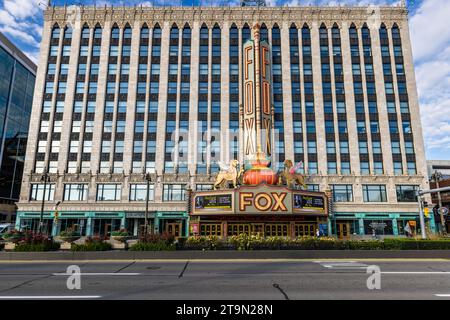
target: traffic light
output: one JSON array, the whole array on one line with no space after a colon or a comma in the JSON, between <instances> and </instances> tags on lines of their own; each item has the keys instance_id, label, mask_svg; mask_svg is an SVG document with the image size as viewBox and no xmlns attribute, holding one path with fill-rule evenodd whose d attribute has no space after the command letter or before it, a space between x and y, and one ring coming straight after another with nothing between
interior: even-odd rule
<instances>
[{"instance_id":1,"label":"traffic light","mask_svg":"<svg viewBox=\"0 0 450 320\"><path fill-rule=\"evenodd\" d=\"M427 218L429 218L429 208L428 207L424 207L424 216Z\"/></svg>"}]
</instances>

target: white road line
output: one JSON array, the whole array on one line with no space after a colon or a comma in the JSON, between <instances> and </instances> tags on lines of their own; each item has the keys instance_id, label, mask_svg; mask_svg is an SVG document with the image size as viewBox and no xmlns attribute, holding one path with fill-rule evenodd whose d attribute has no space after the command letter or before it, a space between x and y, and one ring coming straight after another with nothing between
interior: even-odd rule
<instances>
[{"instance_id":1,"label":"white road line","mask_svg":"<svg viewBox=\"0 0 450 320\"><path fill-rule=\"evenodd\" d=\"M100 298L103 296L93 295L91 296L0 296L0 300L3 299L51 299L95 299Z\"/></svg>"},{"instance_id":2,"label":"white road line","mask_svg":"<svg viewBox=\"0 0 450 320\"><path fill-rule=\"evenodd\" d=\"M425 272L417 271L382 271L381 274L416 274L433 275L437 275L450 274L450 272L446 272L440 271L433 272L423 271Z\"/></svg>"},{"instance_id":3,"label":"white road line","mask_svg":"<svg viewBox=\"0 0 450 320\"><path fill-rule=\"evenodd\" d=\"M134 276L141 275L141 273L53 273L54 276L71 276L75 275L86 276Z\"/></svg>"},{"instance_id":4,"label":"white road line","mask_svg":"<svg viewBox=\"0 0 450 320\"><path fill-rule=\"evenodd\" d=\"M320 261L315 261L315 263L317 263L326 268L341 269L365 269L369 266L368 265L354 261L339 262L331 261L324 262Z\"/></svg>"},{"instance_id":5,"label":"white road line","mask_svg":"<svg viewBox=\"0 0 450 320\"><path fill-rule=\"evenodd\" d=\"M450 297L450 294L434 294L435 296L440 297Z\"/></svg>"}]
</instances>

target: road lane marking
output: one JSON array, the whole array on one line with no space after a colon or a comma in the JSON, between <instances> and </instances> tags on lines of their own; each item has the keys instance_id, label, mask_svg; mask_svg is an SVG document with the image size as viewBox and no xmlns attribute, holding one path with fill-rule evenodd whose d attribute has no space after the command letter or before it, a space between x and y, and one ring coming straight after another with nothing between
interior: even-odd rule
<instances>
[{"instance_id":1,"label":"road lane marking","mask_svg":"<svg viewBox=\"0 0 450 320\"><path fill-rule=\"evenodd\" d=\"M385 274L416 274L421 275L419 274L428 275L437 275L450 274L450 272L438 271L434 272L430 271L392 271L383 271L380 273Z\"/></svg>"},{"instance_id":2,"label":"road lane marking","mask_svg":"<svg viewBox=\"0 0 450 320\"><path fill-rule=\"evenodd\" d=\"M183 259L175 258L173 259L115 259L93 260L80 260L76 259L64 260L0 260L0 264L60 264L79 263L100 264L121 263L125 263L133 261L141 263L145 262L160 263L186 263L186 258ZM317 262L317 259L305 258L280 258L258 259L224 259L213 258L209 259L189 259L190 262L207 263L225 263L248 262L262 263L281 262ZM442 258L361 258L357 261L382 262L450 262L450 259ZM337 258L335 259L324 259L320 262L335 261L352 261L353 259L342 258L342 259Z\"/></svg>"},{"instance_id":3,"label":"road lane marking","mask_svg":"<svg viewBox=\"0 0 450 320\"><path fill-rule=\"evenodd\" d=\"M141 275L141 273L78 273L54 273L51 275L58 276L70 276L76 274L82 276L134 276Z\"/></svg>"},{"instance_id":4,"label":"road lane marking","mask_svg":"<svg viewBox=\"0 0 450 320\"><path fill-rule=\"evenodd\" d=\"M434 294L435 296L440 297L450 297L450 294Z\"/></svg>"},{"instance_id":5,"label":"road lane marking","mask_svg":"<svg viewBox=\"0 0 450 320\"><path fill-rule=\"evenodd\" d=\"M314 261L314 262L319 264L324 267L330 269L367 269L368 265L363 263L361 263L354 261L347 261L343 262L337 261Z\"/></svg>"},{"instance_id":6,"label":"road lane marking","mask_svg":"<svg viewBox=\"0 0 450 320\"><path fill-rule=\"evenodd\" d=\"M89 296L87 295L85 296L0 296L0 300L3 299L21 299L19 300L28 299L97 299L103 297L98 295L93 295Z\"/></svg>"}]
</instances>

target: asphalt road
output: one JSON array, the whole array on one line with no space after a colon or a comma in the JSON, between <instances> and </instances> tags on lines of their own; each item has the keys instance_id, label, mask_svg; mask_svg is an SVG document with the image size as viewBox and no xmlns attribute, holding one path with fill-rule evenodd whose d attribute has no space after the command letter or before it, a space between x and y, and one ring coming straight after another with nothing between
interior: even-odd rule
<instances>
[{"instance_id":1,"label":"asphalt road","mask_svg":"<svg viewBox=\"0 0 450 320\"><path fill-rule=\"evenodd\" d=\"M207 261L181 261L173 261L67 262L0 262L0 300L7 299L147 299L181 300L228 299L236 300L259 299L267 300L328 299L450 299L450 260L423 260L419 261L379 260L374 261L360 260L330 260L316 261L294 260L224 261L217 260ZM68 290L67 285L69 277L67 270L68 265L78 265L81 271L80 289ZM380 281L381 289L368 290L367 280L371 274L367 274L367 266L377 265L381 272ZM73 276L70 283L76 285Z\"/></svg>"}]
</instances>

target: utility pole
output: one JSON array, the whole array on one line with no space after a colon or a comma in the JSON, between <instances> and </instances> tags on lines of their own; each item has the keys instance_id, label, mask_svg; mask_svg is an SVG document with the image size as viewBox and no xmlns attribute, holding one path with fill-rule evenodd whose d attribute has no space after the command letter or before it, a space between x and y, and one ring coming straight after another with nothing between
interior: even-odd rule
<instances>
[{"instance_id":1,"label":"utility pole","mask_svg":"<svg viewBox=\"0 0 450 320\"><path fill-rule=\"evenodd\" d=\"M445 219L443 214L442 207L442 203L441 194L438 190L437 194L438 198L439 211L441 220L441 226L442 234L445 235L446 233ZM431 176L431 178L436 184L436 189L438 189L440 188L439 183L442 178L442 174L436 170L435 171Z\"/></svg>"},{"instance_id":2,"label":"utility pole","mask_svg":"<svg viewBox=\"0 0 450 320\"><path fill-rule=\"evenodd\" d=\"M443 192L450 191L450 187L443 187L443 188L428 190L418 190L417 195L418 202L419 208L420 219L422 231L422 238L424 239L426 238L424 218L424 215L422 207L421 196L425 194L427 194L439 192Z\"/></svg>"}]
</instances>

